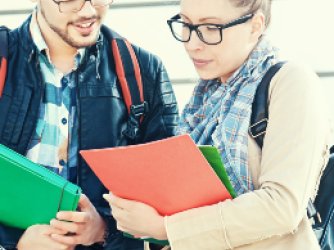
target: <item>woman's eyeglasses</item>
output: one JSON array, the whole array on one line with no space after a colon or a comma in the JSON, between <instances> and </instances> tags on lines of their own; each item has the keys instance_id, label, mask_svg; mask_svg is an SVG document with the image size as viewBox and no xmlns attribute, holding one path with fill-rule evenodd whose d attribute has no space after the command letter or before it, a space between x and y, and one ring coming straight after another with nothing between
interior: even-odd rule
<instances>
[{"instance_id":1,"label":"woman's eyeglasses","mask_svg":"<svg viewBox=\"0 0 334 250\"><path fill-rule=\"evenodd\" d=\"M212 24L208 23L195 25L181 21L180 19L181 17L179 14L166 21L167 22L175 39L181 42L189 42L191 38L192 31L195 31L200 40L205 43L209 45L216 45L222 42L223 38L223 30L246 22L252 18L255 15L253 14L248 14L234 20L226 24Z\"/></svg>"}]
</instances>

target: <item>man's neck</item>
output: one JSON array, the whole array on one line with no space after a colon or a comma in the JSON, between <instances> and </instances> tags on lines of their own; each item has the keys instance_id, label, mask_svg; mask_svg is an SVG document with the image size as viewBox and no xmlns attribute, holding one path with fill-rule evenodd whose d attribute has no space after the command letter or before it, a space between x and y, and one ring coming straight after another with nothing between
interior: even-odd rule
<instances>
[{"instance_id":1,"label":"man's neck","mask_svg":"<svg viewBox=\"0 0 334 250\"><path fill-rule=\"evenodd\" d=\"M75 56L77 53L77 48L72 47L67 43L56 33L51 29L40 12L36 12L36 25L38 25L42 35L48 48L49 52L50 59L57 69L64 73L68 73L74 68Z\"/></svg>"}]
</instances>

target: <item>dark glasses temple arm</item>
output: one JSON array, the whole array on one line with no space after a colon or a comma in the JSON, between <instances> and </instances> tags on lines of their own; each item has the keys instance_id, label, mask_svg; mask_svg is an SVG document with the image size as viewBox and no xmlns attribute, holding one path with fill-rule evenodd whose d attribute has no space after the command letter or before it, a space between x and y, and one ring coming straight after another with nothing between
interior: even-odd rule
<instances>
[{"instance_id":1,"label":"dark glasses temple arm","mask_svg":"<svg viewBox=\"0 0 334 250\"><path fill-rule=\"evenodd\" d=\"M232 21L233 22L228 23L224 25L222 25L222 28L227 28L240 24L244 23L250 19L254 16L254 13L250 13L252 14L248 14L237 19Z\"/></svg>"},{"instance_id":2,"label":"dark glasses temple arm","mask_svg":"<svg viewBox=\"0 0 334 250\"><path fill-rule=\"evenodd\" d=\"M169 19L172 20L177 20L181 18L180 14L176 14L176 15Z\"/></svg>"}]
</instances>

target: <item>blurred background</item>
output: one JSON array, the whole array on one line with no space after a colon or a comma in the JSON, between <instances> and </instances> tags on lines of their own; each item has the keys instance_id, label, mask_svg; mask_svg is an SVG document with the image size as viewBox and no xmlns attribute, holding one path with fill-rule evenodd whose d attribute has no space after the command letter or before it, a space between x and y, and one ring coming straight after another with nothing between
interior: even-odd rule
<instances>
[{"instance_id":1,"label":"blurred background","mask_svg":"<svg viewBox=\"0 0 334 250\"><path fill-rule=\"evenodd\" d=\"M334 11L334 0L273 0L273 12L272 23L267 33L273 43L279 47L284 58L290 60L297 60L310 65L321 78L328 104L331 109L331 117L334 122L334 34L333 30L334 20L333 9ZM134 43L158 55L164 63L169 73L181 110L192 93L194 85L198 79L192 64L184 51L182 43L177 42L172 36L166 23L167 19L178 13L178 7L179 1L147 0L114 0L107 17L106 24L114 29ZM13 28L19 25L29 14L34 5L30 0L14 0L0 6L0 24Z\"/></svg>"}]
</instances>

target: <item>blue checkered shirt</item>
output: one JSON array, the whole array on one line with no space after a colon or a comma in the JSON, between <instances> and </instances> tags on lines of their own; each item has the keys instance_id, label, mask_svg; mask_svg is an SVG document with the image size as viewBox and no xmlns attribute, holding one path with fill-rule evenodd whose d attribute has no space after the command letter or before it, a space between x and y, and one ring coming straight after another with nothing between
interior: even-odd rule
<instances>
[{"instance_id":1,"label":"blue checkered shirt","mask_svg":"<svg viewBox=\"0 0 334 250\"><path fill-rule=\"evenodd\" d=\"M85 53L85 49L80 49L75 57L75 67L69 74L64 74L55 68L50 59L48 48L37 23L36 18L32 18L31 29L33 40L36 45L38 50L40 67L44 82L43 88L44 88L40 106L38 122L34 133L29 144L27 156L32 161L42 165L69 180L74 181L77 175L76 170L78 158L77 159L78 147L78 131L76 83L75 81L76 69L80 63Z\"/></svg>"}]
</instances>

